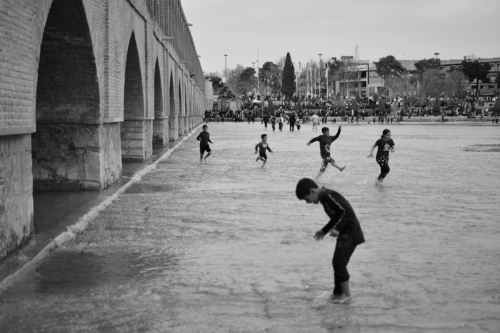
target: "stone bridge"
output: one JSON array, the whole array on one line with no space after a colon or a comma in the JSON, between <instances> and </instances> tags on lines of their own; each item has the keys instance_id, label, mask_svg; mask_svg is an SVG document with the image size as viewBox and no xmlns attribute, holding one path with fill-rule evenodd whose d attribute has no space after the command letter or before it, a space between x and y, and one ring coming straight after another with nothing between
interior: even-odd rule
<instances>
[{"instance_id":1,"label":"stone bridge","mask_svg":"<svg viewBox=\"0 0 500 333\"><path fill-rule=\"evenodd\" d=\"M179 0L1 0L0 8L0 260L28 239L34 233L33 216L33 190L101 190L120 180L122 173L122 163L129 161L144 161L152 157L153 147L162 148L182 136L201 122L205 106L205 85L203 73L186 18Z\"/></svg>"}]
</instances>

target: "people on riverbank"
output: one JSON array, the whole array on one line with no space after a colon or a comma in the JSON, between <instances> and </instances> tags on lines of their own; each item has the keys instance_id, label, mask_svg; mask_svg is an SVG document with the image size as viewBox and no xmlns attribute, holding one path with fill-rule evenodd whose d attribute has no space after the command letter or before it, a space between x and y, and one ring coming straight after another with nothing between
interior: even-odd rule
<instances>
[{"instance_id":1,"label":"people on riverbank","mask_svg":"<svg viewBox=\"0 0 500 333\"><path fill-rule=\"evenodd\" d=\"M335 191L323 187L319 188L317 184L312 179L304 178L297 182L296 195L299 200L304 200L308 203L312 203L316 204L321 203L330 220L324 227L315 233L314 240L321 241L328 232L333 237L337 237L337 240L332 262L334 274L334 288L332 298L334 302L343 302L349 299L351 296L349 285L350 276L347 267L351 257L357 246L365 242L364 236L359 222L351 205L342 195Z\"/></svg>"},{"instance_id":2,"label":"people on riverbank","mask_svg":"<svg viewBox=\"0 0 500 333\"><path fill-rule=\"evenodd\" d=\"M377 140L375 144L372 146L370 154L369 153L368 158L372 158L374 149L378 147L376 158L376 160L380 167L381 168L381 172L377 180L377 184L381 184L387 175L390 171L389 162L389 152L395 152L395 146L394 142L391 137L391 131L388 129L384 129L381 138Z\"/></svg>"},{"instance_id":3,"label":"people on riverbank","mask_svg":"<svg viewBox=\"0 0 500 333\"><path fill-rule=\"evenodd\" d=\"M341 167L337 165L335 161L331 156L331 144L339 137L341 130L342 126L339 126L337 134L334 136L330 136L329 127L323 127L322 130L323 135L321 135L310 140L307 144L308 146L312 143L318 141L320 145L320 154L323 161L322 166L316 178L319 178L324 172L329 164L330 164L342 172L346 167L346 166Z\"/></svg>"},{"instance_id":4,"label":"people on riverbank","mask_svg":"<svg viewBox=\"0 0 500 333\"><path fill-rule=\"evenodd\" d=\"M200 133L197 138L198 141L200 141L200 162L207 159L211 154L211 149L209 145L209 142L213 144L213 143L210 139L210 135L208 132L208 127L207 125L203 125L203 129ZM208 155L204 156L204 154L206 151Z\"/></svg>"},{"instance_id":5,"label":"people on riverbank","mask_svg":"<svg viewBox=\"0 0 500 333\"><path fill-rule=\"evenodd\" d=\"M312 129L313 131L317 131L317 130L319 123L320 119L318 115L315 112L314 114L311 118L312 124Z\"/></svg>"},{"instance_id":6,"label":"people on riverbank","mask_svg":"<svg viewBox=\"0 0 500 333\"><path fill-rule=\"evenodd\" d=\"M261 138L262 141L258 143L255 147L255 154L259 153L259 155L256 160L257 163L259 160L263 161L262 168L264 167L267 161L267 157L266 150L267 150L272 153L274 152L272 151L267 143L267 135L262 133Z\"/></svg>"}]
</instances>

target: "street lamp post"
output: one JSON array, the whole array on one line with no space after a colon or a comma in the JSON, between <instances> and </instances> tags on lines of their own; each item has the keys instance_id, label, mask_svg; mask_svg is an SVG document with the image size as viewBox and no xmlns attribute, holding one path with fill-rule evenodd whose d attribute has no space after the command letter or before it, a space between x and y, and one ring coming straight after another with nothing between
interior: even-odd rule
<instances>
[{"instance_id":1,"label":"street lamp post","mask_svg":"<svg viewBox=\"0 0 500 333\"><path fill-rule=\"evenodd\" d=\"M319 56L319 73L318 82L319 94L320 99L321 97L321 92L322 94L321 87L321 58L322 54L318 54Z\"/></svg>"},{"instance_id":2,"label":"street lamp post","mask_svg":"<svg viewBox=\"0 0 500 333\"><path fill-rule=\"evenodd\" d=\"M224 57L225 55L225 70L226 80L226 84L228 84L228 80L227 65L227 56L229 55L225 54Z\"/></svg>"}]
</instances>

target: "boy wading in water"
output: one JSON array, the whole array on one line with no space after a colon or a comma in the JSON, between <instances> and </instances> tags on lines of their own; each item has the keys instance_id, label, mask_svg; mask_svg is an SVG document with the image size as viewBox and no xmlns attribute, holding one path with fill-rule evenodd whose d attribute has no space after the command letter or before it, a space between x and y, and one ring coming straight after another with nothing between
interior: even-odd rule
<instances>
[{"instance_id":1,"label":"boy wading in water","mask_svg":"<svg viewBox=\"0 0 500 333\"><path fill-rule=\"evenodd\" d=\"M207 159L211 154L211 150L209 144L209 142L213 144L213 143L210 139L208 131L207 132L208 126L206 125L203 126L203 131L198 135L197 140L200 141L200 162ZM207 154L204 158L204 153L206 150Z\"/></svg>"},{"instance_id":2,"label":"boy wading in water","mask_svg":"<svg viewBox=\"0 0 500 333\"><path fill-rule=\"evenodd\" d=\"M384 129L381 138L372 146L371 151L367 158L373 157L373 152L376 146L378 149L376 157L376 160L379 165L381 169L381 172L377 180L379 182L376 184L381 184L386 176L390 172L389 161L389 152L395 152L394 142L391 138L391 133L389 129Z\"/></svg>"},{"instance_id":3,"label":"boy wading in water","mask_svg":"<svg viewBox=\"0 0 500 333\"><path fill-rule=\"evenodd\" d=\"M347 200L337 192L323 187L319 188L317 184L311 179L305 178L299 181L296 188L296 194L299 200L304 200L308 203L312 203L316 204L321 203L330 220L322 229L316 232L314 239L318 241L323 239L325 235L329 232L331 237L337 237L337 240L332 262L334 273L334 281L333 300L337 302L342 302L350 298L349 280L350 278L347 268L350 259L357 245L364 243L365 239L358 220L353 209Z\"/></svg>"},{"instance_id":4,"label":"boy wading in water","mask_svg":"<svg viewBox=\"0 0 500 333\"><path fill-rule=\"evenodd\" d=\"M331 158L330 153L330 148L332 143L339 137L341 130L341 126L339 126L337 134L334 136L330 136L328 127L323 127L322 130L323 135L317 137L310 140L307 144L308 146L312 143L318 141L320 145L321 158L323 159L322 166L318 175L317 178L324 172L329 164L335 167L342 172L347 166L340 167L336 164L334 159Z\"/></svg>"},{"instance_id":5,"label":"boy wading in water","mask_svg":"<svg viewBox=\"0 0 500 333\"><path fill-rule=\"evenodd\" d=\"M267 161L267 157L266 150L267 150L272 153L273 153L268 144L267 143L267 135L262 133L261 137L262 141L258 143L255 147L255 153L256 155L258 151L259 153L259 157L257 157L256 162L260 161L259 160L263 161L262 168L264 167Z\"/></svg>"}]
</instances>

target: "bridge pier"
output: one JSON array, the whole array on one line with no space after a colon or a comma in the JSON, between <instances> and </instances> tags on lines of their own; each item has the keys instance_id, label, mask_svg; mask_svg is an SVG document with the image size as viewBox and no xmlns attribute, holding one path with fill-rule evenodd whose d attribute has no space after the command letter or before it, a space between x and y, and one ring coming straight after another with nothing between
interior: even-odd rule
<instances>
[{"instance_id":1,"label":"bridge pier","mask_svg":"<svg viewBox=\"0 0 500 333\"><path fill-rule=\"evenodd\" d=\"M34 232L34 221L32 188L33 182L31 170L31 134L22 134L20 135L14 135L0 136L0 259L4 257L19 246L27 242L29 238Z\"/></svg>"},{"instance_id":2,"label":"bridge pier","mask_svg":"<svg viewBox=\"0 0 500 333\"><path fill-rule=\"evenodd\" d=\"M162 119L154 119L153 124L153 147L156 148L164 148L168 146L169 138L169 117L165 117Z\"/></svg>"},{"instance_id":3,"label":"bridge pier","mask_svg":"<svg viewBox=\"0 0 500 333\"><path fill-rule=\"evenodd\" d=\"M171 115L168 120L169 122L169 141L173 142L177 140L179 138L178 121L178 115L173 116Z\"/></svg>"},{"instance_id":4,"label":"bridge pier","mask_svg":"<svg viewBox=\"0 0 500 333\"><path fill-rule=\"evenodd\" d=\"M121 125L121 145L122 161L126 162L145 161L152 157L152 142L153 138L152 131L152 119L126 119Z\"/></svg>"}]
</instances>

